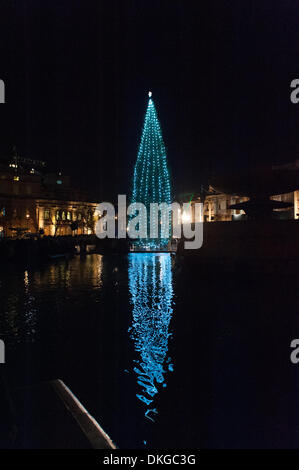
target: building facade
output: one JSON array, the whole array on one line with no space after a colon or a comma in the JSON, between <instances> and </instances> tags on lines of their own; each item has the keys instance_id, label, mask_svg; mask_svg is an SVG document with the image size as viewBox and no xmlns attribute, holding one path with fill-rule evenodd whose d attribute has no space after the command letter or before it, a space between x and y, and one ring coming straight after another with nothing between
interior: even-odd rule
<instances>
[{"instance_id":1,"label":"building facade","mask_svg":"<svg viewBox=\"0 0 299 470\"><path fill-rule=\"evenodd\" d=\"M54 236L77 234L93 234L96 220L95 211L97 203L91 200L85 192L72 188L70 178L58 172L47 172L45 163L40 161L20 158L15 153L12 158L0 163L0 236L5 237L27 236L31 234L42 234Z\"/></svg>"},{"instance_id":2,"label":"building facade","mask_svg":"<svg viewBox=\"0 0 299 470\"><path fill-rule=\"evenodd\" d=\"M229 209L230 205L241 203L249 200L249 197L243 197L216 192L211 186L204 202L203 211L203 221L206 222L231 221L244 220L246 216L243 210ZM270 199L285 202L289 202L293 204L292 208L275 210L275 217L283 219L299 219L299 190L284 194L272 196ZM193 199L192 203L201 202L200 197Z\"/></svg>"}]
</instances>

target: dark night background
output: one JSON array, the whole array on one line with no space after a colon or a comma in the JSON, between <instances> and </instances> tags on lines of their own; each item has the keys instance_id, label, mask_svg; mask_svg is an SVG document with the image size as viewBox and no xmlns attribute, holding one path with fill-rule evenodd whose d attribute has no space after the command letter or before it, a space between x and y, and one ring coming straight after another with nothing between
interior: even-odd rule
<instances>
[{"instance_id":1,"label":"dark night background","mask_svg":"<svg viewBox=\"0 0 299 470\"><path fill-rule=\"evenodd\" d=\"M72 176L75 184L89 189L99 197L112 200L119 193L128 193L146 106L148 89L152 90L167 148L175 193L195 190L212 174L257 165L287 162L299 157L299 107L290 102L290 81L299 77L299 4L297 0L213 0L206 2L183 0L60 0L2 0L0 16L0 78L6 82L6 104L0 107L0 154L6 154L15 144L21 156L42 160Z\"/></svg>"}]
</instances>

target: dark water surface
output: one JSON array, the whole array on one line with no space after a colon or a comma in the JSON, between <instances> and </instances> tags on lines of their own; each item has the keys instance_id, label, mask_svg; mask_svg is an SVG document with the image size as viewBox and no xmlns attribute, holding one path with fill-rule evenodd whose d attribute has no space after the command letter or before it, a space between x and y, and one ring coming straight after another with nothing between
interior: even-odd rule
<instances>
[{"instance_id":1,"label":"dark water surface","mask_svg":"<svg viewBox=\"0 0 299 470\"><path fill-rule=\"evenodd\" d=\"M295 276L249 277L228 276L218 273L207 278L201 270L190 272L174 269L174 259L168 254L137 254L123 255L92 255L57 261L39 268L2 270L0 274L1 313L0 320L0 336L6 343L6 367L12 385L32 384L42 380L61 378L121 448L186 448L299 447L299 366L290 363L290 341L299 337L298 280Z\"/></svg>"}]
</instances>

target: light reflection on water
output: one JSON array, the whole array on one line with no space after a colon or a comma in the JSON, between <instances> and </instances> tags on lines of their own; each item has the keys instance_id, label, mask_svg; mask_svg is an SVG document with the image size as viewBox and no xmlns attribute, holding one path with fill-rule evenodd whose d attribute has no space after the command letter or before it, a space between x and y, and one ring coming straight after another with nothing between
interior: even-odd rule
<instances>
[{"instance_id":1,"label":"light reflection on water","mask_svg":"<svg viewBox=\"0 0 299 470\"><path fill-rule=\"evenodd\" d=\"M161 424L163 405L160 400L164 398L162 393L173 367L169 354L170 321L173 314L173 288L171 256L167 254L133 253L122 257L95 255L58 260L38 267L0 272L0 338L5 340L11 380L18 386L61 377L79 397L87 408L120 445L135 445L141 435L151 440L152 421L159 421L154 427L156 431ZM127 437L127 427L133 419L136 429ZM122 373L130 369L132 374ZM158 420L156 412L161 413ZM130 412L127 417L128 403Z\"/></svg>"},{"instance_id":2,"label":"light reflection on water","mask_svg":"<svg viewBox=\"0 0 299 470\"><path fill-rule=\"evenodd\" d=\"M155 396L159 391L159 387L166 387L165 374L174 369L168 354L169 327L173 311L172 305L173 293L171 259L171 255L163 253L158 254L150 253L131 253L129 257L129 288L133 307L132 314L132 326L129 330L134 341L136 351L140 354L133 371L137 374L137 382L140 387L140 392L135 396L146 405L145 416L153 421L158 411L155 405Z\"/></svg>"},{"instance_id":3,"label":"light reflection on water","mask_svg":"<svg viewBox=\"0 0 299 470\"><path fill-rule=\"evenodd\" d=\"M20 276L8 278L8 281L4 285L1 281L1 300L0 333L7 343L33 342L36 331L36 314L37 310L35 297L32 292L31 288L32 278L29 272L26 269Z\"/></svg>"},{"instance_id":4,"label":"light reflection on water","mask_svg":"<svg viewBox=\"0 0 299 470\"><path fill-rule=\"evenodd\" d=\"M75 257L69 262L65 260L50 264L44 269L18 271L10 273L1 273L0 284L0 296L1 300L0 313L0 330L1 338L5 339L6 343L13 346L19 343L35 342L39 323L46 314L54 314L59 311L64 311L65 302L80 303L83 309L85 295L97 302L98 300L94 293L101 292L103 285L102 275L103 263L102 255L87 256L83 261L80 257Z\"/></svg>"},{"instance_id":5,"label":"light reflection on water","mask_svg":"<svg viewBox=\"0 0 299 470\"><path fill-rule=\"evenodd\" d=\"M212 278L204 273L172 271L170 254L134 254L126 255L91 255L56 261L34 268L4 267L0 272L0 338L5 341L6 353L5 370L13 387L61 377L120 447L131 449L145 446L155 448L297 448L299 443L298 410L299 380L298 370L289 360L288 350L290 339L296 337L299 325L297 276L267 277L257 274L247 280L226 276L216 270ZM199 315L193 309L199 293L207 311ZM172 365L169 350L175 359L175 374L171 374ZM176 331L174 344L169 345L169 334ZM272 347L265 348L265 336ZM174 307L174 297L179 300ZM157 420L153 426L150 419Z\"/></svg>"}]
</instances>

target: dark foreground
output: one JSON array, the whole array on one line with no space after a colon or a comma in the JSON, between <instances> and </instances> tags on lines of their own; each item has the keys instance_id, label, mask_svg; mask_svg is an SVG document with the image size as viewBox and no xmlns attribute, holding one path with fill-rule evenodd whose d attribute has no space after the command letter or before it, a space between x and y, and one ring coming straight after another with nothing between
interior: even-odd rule
<instances>
[{"instance_id":1,"label":"dark foreground","mask_svg":"<svg viewBox=\"0 0 299 470\"><path fill-rule=\"evenodd\" d=\"M299 440L299 366L290 362L290 342L299 336L299 314L297 306L297 273L283 269L274 275L253 273L244 269L228 274L215 265L209 274L200 263L174 265L171 255L137 254L127 255L90 255L52 262L34 269L3 269L0 276L1 311L0 334L6 345L5 373L12 389L60 377L65 382L116 443L123 448L297 448ZM32 411L28 401L27 414Z\"/></svg>"}]
</instances>

